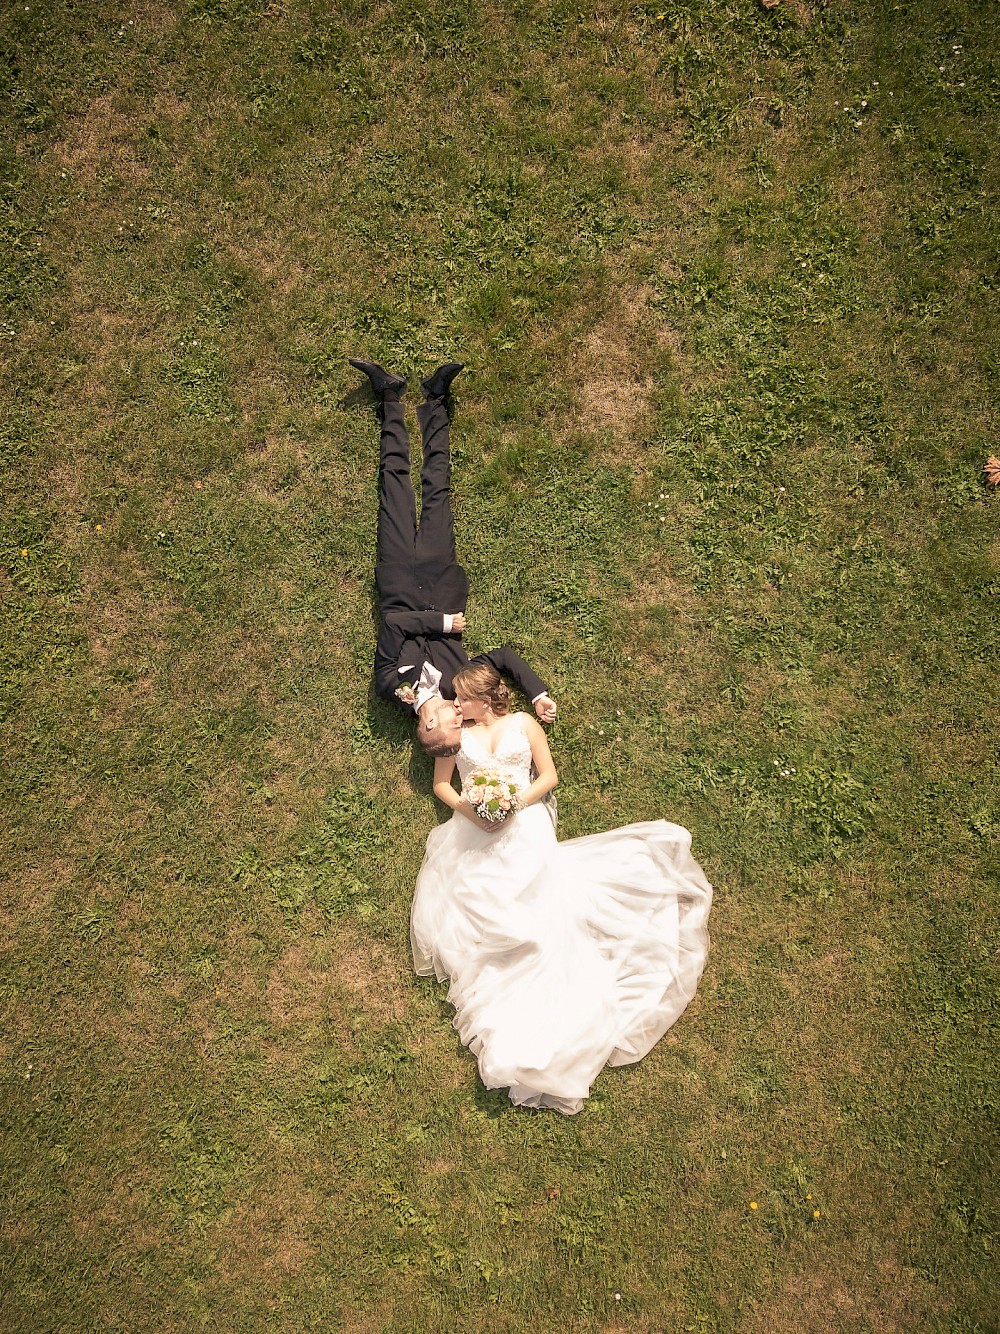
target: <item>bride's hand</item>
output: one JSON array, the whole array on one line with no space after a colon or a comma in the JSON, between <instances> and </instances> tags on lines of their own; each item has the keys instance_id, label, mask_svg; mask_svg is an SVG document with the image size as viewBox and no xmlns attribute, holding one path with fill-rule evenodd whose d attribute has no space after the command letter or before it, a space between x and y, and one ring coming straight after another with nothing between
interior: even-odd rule
<instances>
[{"instance_id":1,"label":"bride's hand","mask_svg":"<svg viewBox=\"0 0 1000 1334\"><path fill-rule=\"evenodd\" d=\"M478 816L472 806L463 798L455 809L463 815L478 827L486 832L494 832L501 827L504 822L493 822Z\"/></svg>"}]
</instances>

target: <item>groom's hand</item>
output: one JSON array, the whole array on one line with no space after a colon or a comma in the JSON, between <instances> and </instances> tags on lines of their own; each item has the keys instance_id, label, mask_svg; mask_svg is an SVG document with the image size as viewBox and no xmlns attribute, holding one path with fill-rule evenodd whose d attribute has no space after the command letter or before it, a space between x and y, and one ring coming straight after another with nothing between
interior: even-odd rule
<instances>
[{"instance_id":1,"label":"groom's hand","mask_svg":"<svg viewBox=\"0 0 1000 1334\"><path fill-rule=\"evenodd\" d=\"M541 721L550 723L554 721L557 713L557 704L547 695L542 695L535 700L534 705L536 714Z\"/></svg>"},{"instance_id":2,"label":"groom's hand","mask_svg":"<svg viewBox=\"0 0 1000 1334\"><path fill-rule=\"evenodd\" d=\"M465 614L461 612L457 612L452 615L452 633L456 634L460 634L464 632L466 628L466 619Z\"/></svg>"}]
</instances>

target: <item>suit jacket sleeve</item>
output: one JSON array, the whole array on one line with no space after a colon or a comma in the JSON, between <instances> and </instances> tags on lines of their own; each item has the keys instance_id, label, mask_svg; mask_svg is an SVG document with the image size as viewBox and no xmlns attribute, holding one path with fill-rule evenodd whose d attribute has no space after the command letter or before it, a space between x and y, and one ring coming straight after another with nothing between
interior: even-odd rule
<instances>
[{"instance_id":1,"label":"suit jacket sleeve","mask_svg":"<svg viewBox=\"0 0 1000 1334\"><path fill-rule=\"evenodd\" d=\"M412 684L418 680L426 655L420 645L410 640L399 630L383 622L377 641L374 664L374 679L377 694L384 699L395 702L412 714L412 708L402 703L395 694L396 688L405 683ZM400 674L400 664L407 666L410 670Z\"/></svg>"},{"instance_id":2,"label":"suit jacket sleeve","mask_svg":"<svg viewBox=\"0 0 1000 1334\"><path fill-rule=\"evenodd\" d=\"M405 635L444 635L443 613L436 611L392 611L385 613L384 620L387 625Z\"/></svg>"},{"instance_id":3,"label":"suit jacket sleeve","mask_svg":"<svg viewBox=\"0 0 1000 1334\"><path fill-rule=\"evenodd\" d=\"M513 681L524 695L530 700L534 700L539 695L547 693L547 687L526 662L508 646L505 646L479 655L472 662L488 662L499 672Z\"/></svg>"}]
</instances>

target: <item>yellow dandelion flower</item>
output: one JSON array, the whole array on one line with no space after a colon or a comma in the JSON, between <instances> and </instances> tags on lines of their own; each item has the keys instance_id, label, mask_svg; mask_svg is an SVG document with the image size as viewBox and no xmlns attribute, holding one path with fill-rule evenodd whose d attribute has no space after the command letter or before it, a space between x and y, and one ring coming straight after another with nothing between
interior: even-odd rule
<instances>
[{"instance_id":1,"label":"yellow dandelion flower","mask_svg":"<svg viewBox=\"0 0 1000 1334\"><path fill-rule=\"evenodd\" d=\"M749 1207L752 1211L756 1211L758 1208L758 1204L756 1201L752 1201L749 1203Z\"/></svg>"},{"instance_id":2,"label":"yellow dandelion flower","mask_svg":"<svg viewBox=\"0 0 1000 1334\"><path fill-rule=\"evenodd\" d=\"M24 548L22 550L21 548L21 553L22 557L27 557L28 553L28 549Z\"/></svg>"},{"instance_id":3,"label":"yellow dandelion flower","mask_svg":"<svg viewBox=\"0 0 1000 1334\"><path fill-rule=\"evenodd\" d=\"M813 1218L817 1220L820 1216L820 1211L821 1210L817 1209L813 1211Z\"/></svg>"},{"instance_id":4,"label":"yellow dandelion flower","mask_svg":"<svg viewBox=\"0 0 1000 1334\"><path fill-rule=\"evenodd\" d=\"M102 525L99 523L95 525L96 531L98 532L102 531Z\"/></svg>"}]
</instances>

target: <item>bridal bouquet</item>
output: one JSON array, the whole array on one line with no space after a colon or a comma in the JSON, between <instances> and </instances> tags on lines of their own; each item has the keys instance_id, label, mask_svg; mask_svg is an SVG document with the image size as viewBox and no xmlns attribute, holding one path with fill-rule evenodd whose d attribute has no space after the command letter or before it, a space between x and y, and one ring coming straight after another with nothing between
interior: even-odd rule
<instances>
[{"instance_id":1,"label":"bridal bouquet","mask_svg":"<svg viewBox=\"0 0 1000 1334\"><path fill-rule=\"evenodd\" d=\"M479 818L494 823L502 823L519 809L517 785L494 774L486 772L470 774L463 786L462 794Z\"/></svg>"}]
</instances>

